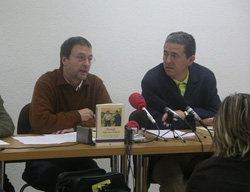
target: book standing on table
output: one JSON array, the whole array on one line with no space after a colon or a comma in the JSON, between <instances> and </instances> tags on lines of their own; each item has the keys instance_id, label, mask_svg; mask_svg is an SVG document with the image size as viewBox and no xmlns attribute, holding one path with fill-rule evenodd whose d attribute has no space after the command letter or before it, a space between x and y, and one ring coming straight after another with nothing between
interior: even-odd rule
<instances>
[{"instance_id":1,"label":"book standing on table","mask_svg":"<svg viewBox=\"0 0 250 192\"><path fill-rule=\"evenodd\" d=\"M123 104L115 104L111 103L109 104L100 104L96 105L96 145L101 146L124 145L124 135L125 131L124 127L125 105Z\"/></svg>"}]
</instances>

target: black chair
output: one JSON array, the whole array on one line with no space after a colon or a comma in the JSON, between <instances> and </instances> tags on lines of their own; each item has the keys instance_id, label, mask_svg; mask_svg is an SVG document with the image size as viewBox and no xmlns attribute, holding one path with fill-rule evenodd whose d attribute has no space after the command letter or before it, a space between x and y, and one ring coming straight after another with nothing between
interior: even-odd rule
<instances>
[{"instance_id":1,"label":"black chair","mask_svg":"<svg viewBox=\"0 0 250 192\"><path fill-rule=\"evenodd\" d=\"M147 120L143 115L141 111L137 110L133 111L129 116L129 121L133 121L132 120L137 122L138 123L140 128L142 127L146 128L147 124Z\"/></svg>"},{"instance_id":2,"label":"black chair","mask_svg":"<svg viewBox=\"0 0 250 192\"><path fill-rule=\"evenodd\" d=\"M29 119L29 113L30 103L27 103L21 110L18 118L17 127L17 134L29 134L31 129L31 127ZM20 190L20 192L23 192L25 188L29 187L29 186L33 187L27 176L23 173L22 175L22 179L27 183L25 184L24 184ZM35 188L38 190L41 190L39 189Z\"/></svg>"},{"instance_id":3,"label":"black chair","mask_svg":"<svg viewBox=\"0 0 250 192\"><path fill-rule=\"evenodd\" d=\"M17 125L17 134L26 134L30 133L31 127L29 120L29 113L30 103L27 104L21 109L18 120Z\"/></svg>"}]
</instances>

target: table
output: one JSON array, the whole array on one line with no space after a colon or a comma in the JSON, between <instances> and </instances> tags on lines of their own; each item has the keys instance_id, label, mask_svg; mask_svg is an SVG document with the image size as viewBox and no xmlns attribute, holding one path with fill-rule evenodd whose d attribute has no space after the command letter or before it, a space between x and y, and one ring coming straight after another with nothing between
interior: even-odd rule
<instances>
[{"instance_id":1,"label":"table","mask_svg":"<svg viewBox=\"0 0 250 192\"><path fill-rule=\"evenodd\" d=\"M0 172L1 170L0 179L1 179L0 184L3 182L4 162L17 161L22 161L36 159L64 158L71 157L99 157L112 156L113 162L112 171L119 171L119 155L121 158L121 171L126 179L126 161L127 156L126 151L126 145L118 146L106 146L108 147L100 146L91 146L84 144L80 144L72 146L64 146L68 144L61 144L62 147L55 147L39 149L30 148L28 149L6 149L0 152ZM137 160L136 165L137 171L135 188L136 192L147 191L146 187L147 175L147 171L148 155L161 154L186 153L211 152L213 151L212 146L212 140L208 137L205 139L200 136L203 144L203 151L200 143L196 137L185 138L186 142L185 144L181 139L170 139L166 142L161 140L155 141L148 143L134 143L132 146L132 150L131 155L135 155ZM28 147L16 140L11 137L7 137L2 140L11 144L10 146L0 146L1 147ZM147 140L154 138L152 135L146 134ZM35 146L39 147L42 145L37 145ZM20 136L25 136L23 135L17 135Z\"/></svg>"},{"instance_id":2,"label":"table","mask_svg":"<svg viewBox=\"0 0 250 192\"><path fill-rule=\"evenodd\" d=\"M147 177L148 159L148 155L164 154L185 153L213 152L211 151L213 151L211 138L208 136L205 138L200 135L199 136L203 144L203 148L202 150L201 144L196 137L185 137L186 143L185 143L180 139L178 138L174 139L170 139L166 142L162 140L155 141L148 143L139 143L133 144L132 149L132 155L136 155L136 163L137 167L136 183L135 188L136 186L136 191L140 191L146 192L147 190ZM152 139L153 137L152 135L146 134L146 138L148 139Z\"/></svg>"},{"instance_id":3,"label":"table","mask_svg":"<svg viewBox=\"0 0 250 192\"><path fill-rule=\"evenodd\" d=\"M75 157L92 157L96 158L101 157L112 157L112 171L119 171L119 157L126 154L126 145L118 146L92 146L84 144L79 144L71 146L66 146L74 143L68 143L57 145L25 145L11 137L7 137L0 140L10 143L10 145L4 145L0 146L1 147L6 148L11 147L11 148L34 147L43 147L52 146L52 147L36 149L35 148L17 149L6 149L0 152L0 185L3 186L4 166L5 162L15 162L38 159L66 158ZM121 172L126 173L126 168L121 167ZM25 135L14 135L17 136L35 136L30 134L29 135ZM123 163L125 167L125 162L124 158L121 158ZM54 147L59 146L61 147Z\"/></svg>"}]
</instances>

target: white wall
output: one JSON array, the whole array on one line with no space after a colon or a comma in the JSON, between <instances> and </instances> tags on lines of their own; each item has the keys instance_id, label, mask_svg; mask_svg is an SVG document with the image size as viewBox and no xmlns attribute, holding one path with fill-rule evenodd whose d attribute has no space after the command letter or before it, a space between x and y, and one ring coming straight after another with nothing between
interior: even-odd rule
<instances>
[{"instance_id":1,"label":"white wall","mask_svg":"<svg viewBox=\"0 0 250 192\"><path fill-rule=\"evenodd\" d=\"M213 70L217 78L219 94L222 99L230 93L239 92L250 93L250 53L250 27L249 23L250 11L250 0L220 0L216 1L206 0L177 0L173 1L167 0L105 0L67 0L10 0L6 1L0 0L0 63L1 67L0 74L0 93L5 102L5 106L16 124L20 109L31 100L34 85L39 76L45 72L59 67L59 53L62 42L72 36L82 36L86 38L92 43L94 56L97 61L92 65L91 72L102 78L114 103L126 103L126 119L133 109L128 102L129 95L134 92L141 92L140 82L146 71L158 64L162 61L163 44L168 34L175 31L183 31L193 34L196 40L197 46L196 62L208 67ZM21 187L20 176L23 170L23 164L12 164L7 166L7 171L17 190Z\"/></svg>"}]
</instances>

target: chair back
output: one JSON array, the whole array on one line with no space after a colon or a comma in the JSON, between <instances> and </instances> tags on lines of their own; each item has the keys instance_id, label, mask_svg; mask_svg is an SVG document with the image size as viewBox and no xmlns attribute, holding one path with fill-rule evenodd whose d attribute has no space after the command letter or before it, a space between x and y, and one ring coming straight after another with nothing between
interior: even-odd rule
<instances>
[{"instance_id":1,"label":"chair back","mask_svg":"<svg viewBox=\"0 0 250 192\"><path fill-rule=\"evenodd\" d=\"M30 103L27 104L21 109L18 120L17 125L17 134L26 134L30 133L31 127L29 119L29 113Z\"/></svg>"},{"instance_id":2,"label":"chair back","mask_svg":"<svg viewBox=\"0 0 250 192\"><path fill-rule=\"evenodd\" d=\"M143 111L136 110L132 112L129 116L129 121L133 121L132 120L137 122L139 124L140 130L142 127L146 128L147 126L147 120L144 116L142 112Z\"/></svg>"}]
</instances>

